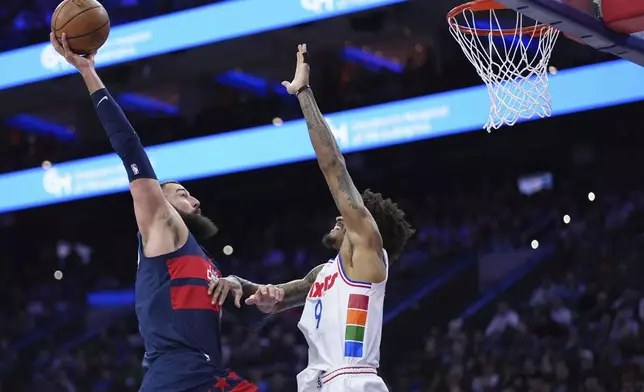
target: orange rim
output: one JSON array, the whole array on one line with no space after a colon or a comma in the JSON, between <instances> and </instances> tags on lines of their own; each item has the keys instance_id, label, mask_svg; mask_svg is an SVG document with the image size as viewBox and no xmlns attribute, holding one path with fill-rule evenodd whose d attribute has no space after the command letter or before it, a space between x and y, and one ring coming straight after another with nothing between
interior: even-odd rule
<instances>
[{"instance_id":1,"label":"orange rim","mask_svg":"<svg viewBox=\"0 0 644 392\"><path fill-rule=\"evenodd\" d=\"M520 29L502 29L498 30L482 29L474 29L460 25L456 22L455 17L467 10L474 12L498 10L508 8L503 5L493 0L475 0L460 5L452 9L447 15L447 20L450 25L464 33L469 34L482 35L486 36L491 33L494 36L511 36L522 35L541 36L551 29L551 26L544 24L538 24Z\"/></svg>"}]
</instances>

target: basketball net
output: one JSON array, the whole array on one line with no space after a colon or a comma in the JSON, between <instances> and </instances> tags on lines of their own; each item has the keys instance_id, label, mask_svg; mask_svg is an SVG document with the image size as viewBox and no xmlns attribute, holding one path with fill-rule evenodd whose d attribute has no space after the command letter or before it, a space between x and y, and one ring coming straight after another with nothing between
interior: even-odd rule
<instances>
[{"instance_id":1,"label":"basketball net","mask_svg":"<svg viewBox=\"0 0 644 392\"><path fill-rule=\"evenodd\" d=\"M473 65L487 87L490 100L490 110L488 120L484 127L489 132L504 125L513 126L518 120L538 117L549 117L552 113L552 102L548 87L548 64L559 33L555 28L535 21L530 21L520 13L510 10L491 0L477 0L454 8L448 15L448 21L451 34L460 45L465 55ZM502 25L497 14L498 10L511 14L515 27L507 28L508 22L505 18Z\"/></svg>"}]
</instances>

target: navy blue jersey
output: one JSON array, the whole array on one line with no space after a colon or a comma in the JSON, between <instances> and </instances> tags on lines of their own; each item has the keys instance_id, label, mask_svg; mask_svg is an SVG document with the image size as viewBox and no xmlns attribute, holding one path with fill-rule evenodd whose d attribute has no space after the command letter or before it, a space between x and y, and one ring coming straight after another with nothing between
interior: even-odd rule
<instances>
[{"instance_id":1,"label":"navy blue jersey","mask_svg":"<svg viewBox=\"0 0 644 392\"><path fill-rule=\"evenodd\" d=\"M146 353L143 362L145 374L140 392L168 392L197 391L251 392L258 391L257 387L226 369L222 363L221 338L221 306L211 304L212 297L207 294L209 281L214 277L222 277L218 267L190 233L186 242L180 249L165 255L150 258L144 257L139 234L138 267L135 289L135 306L141 334L144 340ZM245 306L236 310L230 294L223 306L235 312L237 318L242 324L252 328L260 327L265 322L267 315L262 313L254 306Z\"/></svg>"},{"instance_id":2,"label":"navy blue jersey","mask_svg":"<svg viewBox=\"0 0 644 392\"><path fill-rule=\"evenodd\" d=\"M141 334L144 340L146 352L144 362L146 369L162 355L180 352L189 352L201 354L205 361L215 370L224 371L221 356L220 323L221 312L220 305L211 305L211 298L207 293L209 280L213 277L221 277L219 270L190 233L187 241L181 248L168 254L156 257L147 257L143 254L139 234L138 268L135 289L135 305Z\"/></svg>"}]
</instances>

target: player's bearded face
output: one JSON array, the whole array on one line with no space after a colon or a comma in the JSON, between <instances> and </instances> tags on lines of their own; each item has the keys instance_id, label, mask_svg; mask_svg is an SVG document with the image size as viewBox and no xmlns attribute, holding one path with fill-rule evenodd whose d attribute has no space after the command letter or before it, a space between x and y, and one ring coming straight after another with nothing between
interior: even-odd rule
<instances>
[{"instance_id":1,"label":"player's bearded face","mask_svg":"<svg viewBox=\"0 0 644 392\"><path fill-rule=\"evenodd\" d=\"M218 233L218 227L208 218L196 212L190 213L185 212L175 208L181 217L191 233L199 240L203 240L212 237Z\"/></svg>"},{"instance_id":2,"label":"player's bearded face","mask_svg":"<svg viewBox=\"0 0 644 392\"><path fill-rule=\"evenodd\" d=\"M322 242L326 247L334 249L339 250L343 240L344 239L345 229L342 218L338 217L336 220L336 224L331 231L323 236Z\"/></svg>"}]
</instances>

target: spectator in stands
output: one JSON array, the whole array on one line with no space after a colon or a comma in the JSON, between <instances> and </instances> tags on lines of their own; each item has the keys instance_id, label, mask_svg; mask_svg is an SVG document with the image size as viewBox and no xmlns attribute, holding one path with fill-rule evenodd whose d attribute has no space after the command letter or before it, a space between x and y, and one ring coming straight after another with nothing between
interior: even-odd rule
<instances>
[{"instance_id":1,"label":"spectator in stands","mask_svg":"<svg viewBox=\"0 0 644 392\"><path fill-rule=\"evenodd\" d=\"M618 312L614 320L609 336L611 340L617 343L626 343L639 337L639 323L633 319L633 309L627 308Z\"/></svg>"},{"instance_id":2,"label":"spectator in stands","mask_svg":"<svg viewBox=\"0 0 644 392\"><path fill-rule=\"evenodd\" d=\"M587 377L584 382L584 388L586 392L606 392L604 388L600 385L598 378L596 377L590 376L592 377Z\"/></svg>"},{"instance_id":3,"label":"spectator in stands","mask_svg":"<svg viewBox=\"0 0 644 392\"><path fill-rule=\"evenodd\" d=\"M558 291L557 287L554 284L550 278L546 278L541 285L536 289L534 291L530 300L530 304L532 307L545 306L549 306L552 302L558 295L557 291Z\"/></svg>"},{"instance_id":4,"label":"spectator in stands","mask_svg":"<svg viewBox=\"0 0 644 392\"><path fill-rule=\"evenodd\" d=\"M513 330L520 331L523 329L521 321L517 312L509 308L507 304L502 302L497 305L497 311L486 329L485 336L492 337L498 337L504 333L508 328Z\"/></svg>"},{"instance_id":5,"label":"spectator in stands","mask_svg":"<svg viewBox=\"0 0 644 392\"><path fill-rule=\"evenodd\" d=\"M577 276L572 272L568 272L566 275L565 281L560 287L558 291L560 297L566 304L575 303L580 299L583 294L585 290L584 285L579 282Z\"/></svg>"},{"instance_id":6,"label":"spectator in stands","mask_svg":"<svg viewBox=\"0 0 644 392\"><path fill-rule=\"evenodd\" d=\"M552 308L551 306L550 316L553 321L561 326L566 327L570 327L572 323L573 317L571 310L566 307L562 299L555 297L552 301Z\"/></svg>"},{"instance_id":7,"label":"spectator in stands","mask_svg":"<svg viewBox=\"0 0 644 392\"><path fill-rule=\"evenodd\" d=\"M472 380L471 388L473 392L483 392L492 390L496 390L499 385L500 379L499 375L497 374L493 365L489 363L484 365L481 374Z\"/></svg>"}]
</instances>

